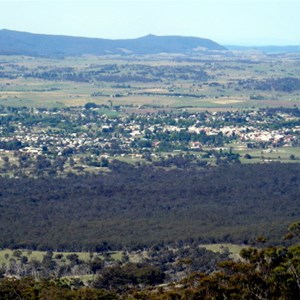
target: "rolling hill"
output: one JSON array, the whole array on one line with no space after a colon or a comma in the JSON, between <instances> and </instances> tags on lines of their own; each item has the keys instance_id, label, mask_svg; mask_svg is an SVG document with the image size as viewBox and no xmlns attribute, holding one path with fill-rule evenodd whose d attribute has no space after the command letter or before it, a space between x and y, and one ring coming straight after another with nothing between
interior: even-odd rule
<instances>
[{"instance_id":1,"label":"rolling hill","mask_svg":"<svg viewBox=\"0 0 300 300\"><path fill-rule=\"evenodd\" d=\"M188 53L196 51L226 50L227 49L212 40L194 37L170 36L162 36L148 35L140 38L116 40L95 38L76 37L68 36L54 35L36 34L2 29L0 32L0 54L5 55L19 55L42 56L78 56L86 54L96 55L115 54L146 54L169 53Z\"/></svg>"}]
</instances>

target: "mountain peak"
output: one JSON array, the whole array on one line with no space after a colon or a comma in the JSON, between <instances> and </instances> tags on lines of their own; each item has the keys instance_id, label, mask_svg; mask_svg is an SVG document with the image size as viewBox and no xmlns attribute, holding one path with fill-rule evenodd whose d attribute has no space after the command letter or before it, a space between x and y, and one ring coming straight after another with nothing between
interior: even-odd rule
<instances>
[{"instance_id":1,"label":"mountain peak","mask_svg":"<svg viewBox=\"0 0 300 300\"><path fill-rule=\"evenodd\" d=\"M151 34L149 34L144 37L156 37L156 35L149 33Z\"/></svg>"}]
</instances>

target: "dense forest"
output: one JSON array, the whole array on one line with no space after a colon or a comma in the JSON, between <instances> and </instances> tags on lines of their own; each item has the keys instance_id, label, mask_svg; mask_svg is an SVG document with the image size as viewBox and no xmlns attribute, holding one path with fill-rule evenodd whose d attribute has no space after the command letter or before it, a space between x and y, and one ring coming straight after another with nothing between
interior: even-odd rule
<instances>
[{"instance_id":1,"label":"dense forest","mask_svg":"<svg viewBox=\"0 0 300 300\"><path fill-rule=\"evenodd\" d=\"M138 248L176 241L185 241L194 240L211 243L219 241L251 244L257 236L265 235L269 237L269 243L279 243L283 234L282 229L300 217L299 194L300 169L298 164L289 164L275 163L256 165L236 165L199 170L168 170L146 166L136 167L122 162L113 162L110 172L78 176L72 174L64 178L0 178L0 247L64 250L95 250L120 249L125 247Z\"/></svg>"}]
</instances>

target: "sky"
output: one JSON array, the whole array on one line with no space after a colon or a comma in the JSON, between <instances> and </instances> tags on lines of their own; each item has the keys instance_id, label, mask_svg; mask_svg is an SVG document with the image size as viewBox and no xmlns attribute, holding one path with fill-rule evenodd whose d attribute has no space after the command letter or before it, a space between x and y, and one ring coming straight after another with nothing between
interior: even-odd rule
<instances>
[{"instance_id":1,"label":"sky","mask_svg":"<svg viewBox=\"0 0 300 300\"><path fill-rule=\"evenodd\" d=\"M178 35L208 38L225 45L300 45L300 0L193 0L100 0L96 1L84 0L73 1L69 0L38 0L34 1L22 0L0 0L0 29L7 29L37 33L65 35L116 39L137 38L148 34L163 35Z\"/></svg>"}]
</instances>

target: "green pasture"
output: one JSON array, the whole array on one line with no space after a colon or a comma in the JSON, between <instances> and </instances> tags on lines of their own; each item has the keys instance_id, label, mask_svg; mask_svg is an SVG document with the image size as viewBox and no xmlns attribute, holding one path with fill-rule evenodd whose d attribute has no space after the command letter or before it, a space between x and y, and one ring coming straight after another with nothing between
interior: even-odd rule
<instances>
[{"instance_id":1,"label":"green pasture","mask_svg":"<svg viewBox=\"0 0 300 300\"><path fill-rule=\"evenodd\" d=\"M22 256L26 256L30 262L33 260L41 261L46 253L46 251L34 251L22 249L13 250L9 249L2 249L0 252L0 265L4 264L8 264L10 259L12 258L16 260L20 259ZM222 243L218 244L202 244L198 247L202 247L210 251L222 253L228 250L232 258L238 259L240 251L246 246L228 243ZM53 259L59 261L63 260L67 260L67 256L72 254L76 254L80 260L89 261L93 257L97 256L103 259L105 257L98 253L94 252L61 252L53 251ZM134 253L136 252L129 253L129 260L132 262L139 262L144 259L147 255L146 249L145 251ZM123 255L121 251L113 251L108 253L109 257L114 260L121 260ZM13 252L21 251L20 256L15 256ZM59 260L56 255L63 255L63 257Z\"/></svg>"},{"instance_id":2,"label":"green pasture","mask_svg":"<svg viewBox=\"0 0 300 300\"><path fill-rule=\"evenodd\" d=\"M240 257L240 255L239 255L242 249L246 248L246 246L245 245L241 245L228 243L220 243L216 244L203 244L199 246L202 247L206 249L207 250L217 253L224 253L225 251L229 251L230 255L233 259L239 259Z\"/></svg>"},{"instance_id":3,"label":"green pasture","mask_svg":"<svg viewBox=\"0 0 300 300\"><path fill-rule=\"evenodd\" d=\"M46 251L33 251L29 250L19 249L17 251L21 250L21 254L20 257L15 256L14 253L16 250L7 249L3 249L1 250L0 251L0 265L9 263L9 260L12 258L17 259L23 256L27 257L29 261L35 260L40 261L42 261L43 257L46 253ZM91 252L58 252L54 251L53 254L53 258L57 260L56 256L59 255L63 255L62 259L66 259L67 261L67 256L72 254L76 254L80 260L86 261L90 260L92 254L92 257L99 256L100 258L104 258L103 256L98 253L94 252L90 253ZM121 260L122 256L122 252L120 251L115 251L111 252L108 252L109 256L114 260Z\"/></svg>"},{"instance_id":4,"label":"green pasture","mask_svg":"<svg viewBox=\"0 0 300 300\"><path fill-rule=\"evenodd\" d=\"M240 159L242 163L255 163L272 161L289 162L291 163L300 161L300 147L282 147L266 149L252 149L245 147L233 147L232 151L241 155ZM249 159L244 158L245 154L248 154L253 158ZM293 156L295 157L290 157Z\"/></svg>"},{"instance_id":5,"label":"green pasture","mask_svg":"<svg viewBox=\"0 0 300 300\"><path fill-rule=\"evenodd\" d=\"M16 79L0 78L0 105L14 106L47 107L79 106L91 101L97 104L108 104L108 100L112 100L115 105L127 105L155 107L194 110L214 109L218 110L247 109L252 107L281 106L292 106L300 104L300 93L259 92L265 100L249 100L250 95L257 92L250 90L239 90L226 85L232 80L247 79L255 79L259 80L266 77L300 76L293 60L281 59L278 66L271 60L266 59L263 54L253 53L249 57L255 64L241 62L234 58L221 59L216 57L212 64L211 57L205 57L201 59L207 59L208 63L204 61L178 61L162 56L131 57L130 59L119 56L92 56L56 58L42 58L18 56L0 56L0 62L4 67L3 72L12 75L17 75ZM123 66L117 76L129 75L133 66L165 67L183 66L199 68L205 70L212 78L205 82L192 79L181 79L177 77L173 80L163 79L159 81L132 82L126 81L122 83L96 81L91 78L90 82L71 82L65 81L43 80L29 77L25 78L22 74L22 68L34 72L40 72L58 69L63 72L64 68L72 68L74 72L96 71L101 67L115 64ZM174 96L173 93L199 95L198 98L185 96ZM208 82L218 83L222 86L210 86ZM145 78L151 78L154 76L146 73ZM110 98L116 94L122 95L120 97ZM122 84L129 86L131 88L123 88ZM159 93L167 93L167 95L159 95ZM154 94L146 94L152 91ZM206 98L200 98L203 94Z\"/></svg>"}]
</instances>

